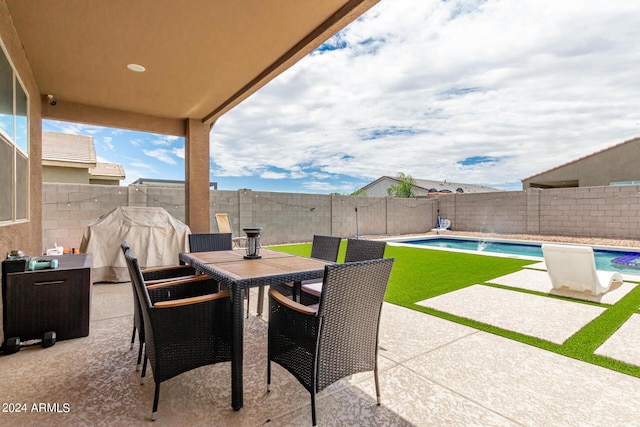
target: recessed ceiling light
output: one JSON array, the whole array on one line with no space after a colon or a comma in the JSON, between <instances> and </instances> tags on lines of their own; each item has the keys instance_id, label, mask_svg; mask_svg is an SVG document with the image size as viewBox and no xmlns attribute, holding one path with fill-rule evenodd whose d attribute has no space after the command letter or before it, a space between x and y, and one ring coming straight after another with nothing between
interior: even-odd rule
<instances>
[{"instance_id":1,"label":"recessed ceiling light","mask_svg":"<svg viewBox=\"0 0 640 427\"><path fill-rule=\"evenodd\" d=\"M130 70L136 72L143 72L146 70L144 66L138 64L132 63L133 64L128 64L127 67Z\"/></svg>"}]
</instances>

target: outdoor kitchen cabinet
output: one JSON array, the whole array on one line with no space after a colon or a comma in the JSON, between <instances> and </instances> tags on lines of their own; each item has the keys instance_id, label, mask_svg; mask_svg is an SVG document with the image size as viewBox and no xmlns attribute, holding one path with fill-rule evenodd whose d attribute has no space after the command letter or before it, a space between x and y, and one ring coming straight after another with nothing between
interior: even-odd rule
<instances>
[{"instance_id":1,"label":"outdoor kitchen cabinet","mask_svg":"<svg viewBox=\"0 0 640 427\"><path fill-rule=\"evenodd\" d=\"M4 311L3 315L4 331L4 339L19 337L23 341L42 337L45 331L56 331L57 340L62 340L87 336L89 331L92 279L91 281L92 254L75 254L76 255L42 256L37 259L58 259L58 268L31 271L9 272L3 275L4 280L2 292Z\"/></svg>"}]
</instances>

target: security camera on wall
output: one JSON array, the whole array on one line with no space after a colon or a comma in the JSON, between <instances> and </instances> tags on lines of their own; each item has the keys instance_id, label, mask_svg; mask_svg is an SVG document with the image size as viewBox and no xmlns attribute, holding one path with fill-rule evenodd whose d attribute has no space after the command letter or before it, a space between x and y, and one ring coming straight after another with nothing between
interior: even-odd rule
<instances>
[{"instance_id":1,"label":"security camera on wall","mask_svg":"<svg viewBox=\"0 0 640 427\"><path fill-rule=\"evenodd\" d=\"M47 96L49 103L51 106L55 106L57 103L57 101L55 100L53 95L49 94Z\"/></svg>"}]
</instances>

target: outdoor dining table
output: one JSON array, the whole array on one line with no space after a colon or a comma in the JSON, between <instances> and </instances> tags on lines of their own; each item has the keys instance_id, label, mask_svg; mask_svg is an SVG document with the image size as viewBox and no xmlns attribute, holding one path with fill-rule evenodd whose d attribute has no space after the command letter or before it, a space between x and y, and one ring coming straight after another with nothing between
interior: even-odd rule
<instances>
[{"instance_id":1,"label":"outdoor dining table","mask_svg":"<svg viewBox=\"0 0 640 427\"><path fill-rule=\"evenodd\" d=\"M231 291L232 313L232 359L231 363L232 389L232 406L235 411L239 410L243 405L243 290L254 287L275 285L286 282L298 283L304 280L321 278L328 262L285 253L267 249L261 249L259 259L244 259L245 250L235 250L189 253L180 253L179 257L181 261L194 267L197 271L208 275L217 280L222 288L226 288ZM262 312L263 297L261 294L258 303L258 313Z\"/></svg>"}]
</instances>

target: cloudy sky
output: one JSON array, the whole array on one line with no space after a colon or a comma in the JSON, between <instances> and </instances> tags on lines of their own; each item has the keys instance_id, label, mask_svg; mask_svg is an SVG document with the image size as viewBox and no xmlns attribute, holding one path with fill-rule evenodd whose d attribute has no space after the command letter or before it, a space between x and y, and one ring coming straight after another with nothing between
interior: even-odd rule
<instances>
[{"instance_id":1,"label":"cloudy sky","mask_svg":"<svg viewBox=\"0 0 640 427\"><path fill-rule=\"evenodd\" d=\"M409 174L416 178L485 185L510 190L520 189L523 178L640 135L640 1L636 0L382 0L377 6L215 123L211 137L211 178L222 190L245 189L315 193L350 192L383 175ZM128 183L138 178L184 179L184 139L52 122L47 122L44 129L94 135L99 159L124 164Z\"/></svg>"}]
</instances>

